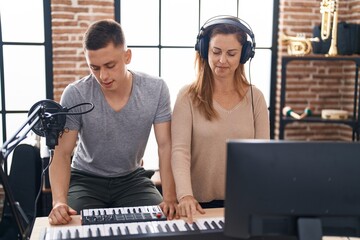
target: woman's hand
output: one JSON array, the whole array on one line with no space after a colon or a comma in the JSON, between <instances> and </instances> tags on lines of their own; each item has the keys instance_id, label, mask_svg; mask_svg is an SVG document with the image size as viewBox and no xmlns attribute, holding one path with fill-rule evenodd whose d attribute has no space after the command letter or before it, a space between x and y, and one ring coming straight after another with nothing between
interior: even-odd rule
<instances>
[{"instance_id":1,"label":"woman's hand","mask_svg":"<svg viewBox=\"0 0 360 240\"><path fill-rule=\"evenodd\" d=\"M189 195L190 196L186 196L180 199L178 207L180 216L182 217L186 217L188 218L188 222L191 223L193 222L193 215L194 215L198 212L202 214L205 214L205 212L201 206L198 202L194 197Z\"/></svg>"}]
</instances>

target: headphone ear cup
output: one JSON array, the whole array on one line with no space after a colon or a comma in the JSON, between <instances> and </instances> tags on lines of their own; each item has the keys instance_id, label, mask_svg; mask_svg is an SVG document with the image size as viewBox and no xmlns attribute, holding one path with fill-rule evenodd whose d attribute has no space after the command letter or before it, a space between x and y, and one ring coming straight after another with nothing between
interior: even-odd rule
<instances>
[{"instance_id":1,"label":"headphone ear cup","mask_svg":"<svg viewBox=\"0 0 360 240\"><path fill-rule=\"evenodd\" d=\"M241 64L245 64L250 58L253 58L255 53L251 42L249 41L248 41L243 45L242 49L240 61Z\"/></svg>"},{"instance_id":2,"label":"headphone ear cup","mask_svg":"<svg viewBox=\"0 0 360 240\"><path fill-rule=\"evenodd\" d=\"M199 38L195 46L195 48L199 53L202 58L207 59L208 57L208 37L199 37Z\"/></svg>"}]
</instances>

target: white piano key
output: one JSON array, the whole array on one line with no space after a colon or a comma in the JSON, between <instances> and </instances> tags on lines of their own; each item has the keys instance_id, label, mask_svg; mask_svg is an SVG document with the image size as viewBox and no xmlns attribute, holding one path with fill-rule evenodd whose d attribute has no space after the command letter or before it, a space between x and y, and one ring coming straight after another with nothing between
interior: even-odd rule
<instances>
[{"instance_id":1,"label":"white piano key","mask_svg":"<svg viewBox=\"0 0 360 240\"><path fill-rule=\"evenodd\" d=\"M139 224L140 223L135 222L130 223L126 224L129 230L130 234L139 234L138 228Z\"/></svg>"},{"instance_id":2,"label":"white piano key","mask_svg":"<svg viewBox=\"0 0 360 240\"><path fill-rule=\"evenodd\" d=\"M150 208L147 206L142 206L141 209L142 212L145 213L150 213Z\"/></svg>"},{"instance_id":3,"label":"white piano key","mask_svg":"<svg viewBox=\"0 0 360 240\"><path fill-rule=\"evenodd\" d=\"M45 240L49 240L53 239L52 236L52 230L54 229L50 228L46 228L45 233Z\"/></svg>"},{"instance_id":4,"label":"white piano key","mask_svg":"<svg viewBox=\"0 0 360 240\"><path fill-rule=\"evenodd\" d=\"M74 230L74 227L61 227L61 229L59 229L62 233L62 239L71 239L73 230Z\"/></svg>"},{"instance_id":5,"label":"white piano key","mask_svg":"<svg viewBox=\"0 0 360 240\"><path fill-rule=\"evenodd\" d=\"M99 210L98 208L99 215L103 216L106 215L106 209L104 208L100 208Z\"/></svg>"},{"instance_id":6,"label":"white piano key","mask_svg":"<svg viewBox=\"0 0 360 240\"><path fill-rule=\"evenodd\" d=\"M164 228L162 226L160 221L154 221L150 223L152 224L155 234L156 233L158 233L165 232ZM159 227L160 225L160 229Z\"/></svg>"},{"instance_id":7,"label":"white piano key","mask_svg":"<svg viewBox=\"0 0 360 240\"><path fill-rule=\"evenodd\" d=\"M143 234L150 234L155 232L154 229L154 228L150 222L138 222L137 224Z\"/></svg>"},{"instance_id":8,"label":"white piano key","mask_svg":"<svg viewBox=\"0 0 360 240\"><path fill-rule=\"evenodd\" d=\"M113 209L115 208L107 208L105 209L106 215L112 215L113 213Z\"/></svg>"},{"instance_id":9,"label":"white piano key","mask_svg":"<svg viewBox=\"0 0 360 240\"><path fill-rule=\"evenodd\" d=\"M134 213L142 213L143 211L142 212L142 207L138 206L140 207L134 207Z\"/></svg>"},{"instance_id":10,"label":"white piano key","mask_svg":"<svg viewBox=\"0 0 360 240\"><path fill-rule=\"evenodd\" d=\"M127 235L131 234L130 231L129 227L127 225L130 223L119 223L121 224L117 224L120 229L122 233L122 235Z\"/></svg>"},{"instance_id":11,"label":"white piano key","mask_svg":"<svg viewBox=\"0 0 360 240\"><path fill-rule=\"evenodd\" d=\"M122 230L121 226L124 226L124 224L120 224L116 223L114 224L109 224L109 225L111 228L114 236L116 236L125 235L124 228ZM110 231L109 229L109 233L110 235Z\"/></svg>"},{"instance_id":12,"label":"white piano key","mask_svg":"<svg viewBox=\"0 0 360 240\"><path fill-rule=\"evenodd\" d=\"M85 216L90 216L90 213L88 213L92 210L88 209L83 209L82 211L82 215Z\"/></svg>"},{"instance_id":13,"label":"white piano key","mask_svg":"<svg viewBox=\"0 0 360 240\"><path fill-rule=\"evenodd\" d=\"M122 214L126 214L130 212L130 209L127 207L123 207L125 208L120 208L120 209L122 213Z\"/></svg>"},{"instance_id":14,"label":"white piano key","mask_svg":"<svg viewBox=\"0 0 360 240\"><path fill-rule=\"evenodd\" d=\"M90 227L92 226L96 226L94 225L83 225L81 233L81 236L84 238L89 238L90 236L89 232L91 231Z\"/></svg>"}]
</instances>

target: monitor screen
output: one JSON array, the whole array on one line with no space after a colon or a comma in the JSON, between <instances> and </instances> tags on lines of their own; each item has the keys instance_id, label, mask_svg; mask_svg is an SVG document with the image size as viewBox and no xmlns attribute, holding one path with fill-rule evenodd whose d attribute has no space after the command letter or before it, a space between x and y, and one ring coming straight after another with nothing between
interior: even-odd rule
<instances>
[{"instance_id":1,"label":"monitor screen","mask_svg":"<svg viewBox=\"0 0 360 240\"><path fill-rule=\"evenodd\" d=\"M225 235L237 238L241 238L274 236L295 239L321 239L321 236L360 236L360 143L352 142L315 142L276 140L230 140L227 144L227 167L225 213Z\"/></svg>"}]
</instances>

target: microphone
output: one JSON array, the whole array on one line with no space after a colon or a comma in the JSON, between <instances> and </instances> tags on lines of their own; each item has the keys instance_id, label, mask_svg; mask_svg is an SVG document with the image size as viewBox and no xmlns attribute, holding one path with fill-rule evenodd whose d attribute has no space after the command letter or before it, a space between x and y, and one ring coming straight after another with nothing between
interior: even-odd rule
<instances>
[{"instance_id":1,"label":"microphone","mask_svg":"<svg viewBox=\"0 0 360 240\"><path fill-rule=\"evenodd\" d=\"M34 118L30 120L30 124L38 116L39 120L31 129L34 133L42 137L46 137L46 144L50 149L54 149L58 143L58 139L59 135L64 129L66 121L66 114L68 111L68 109L63 107L55 101L46 99L48 100L42 100L34 104L29 111L29 117L34 110L38 111L38 113Z\"/></svg>"},{"instance_id":2,"label":"microphone","mask_svg":"<svg viewBox=\"0 0 360 240\"><path fill-rule=\"evenodd\" d=\"M33 132L38 135L46 138L46 144L50 150L54 150L55 147L58 143L59 134L64 131L66 120L66 115L79 115L87 113L94 109L94 105L91 103L81 103L76 105L69 108L63 107L55 101L46 99L48 100L42 100L34 104L29 111L28 115L30 119L29 123ZM74 108L82 105L91 105L90 109L82 112L68 112Z\"/></svg>"}]
</instances>

